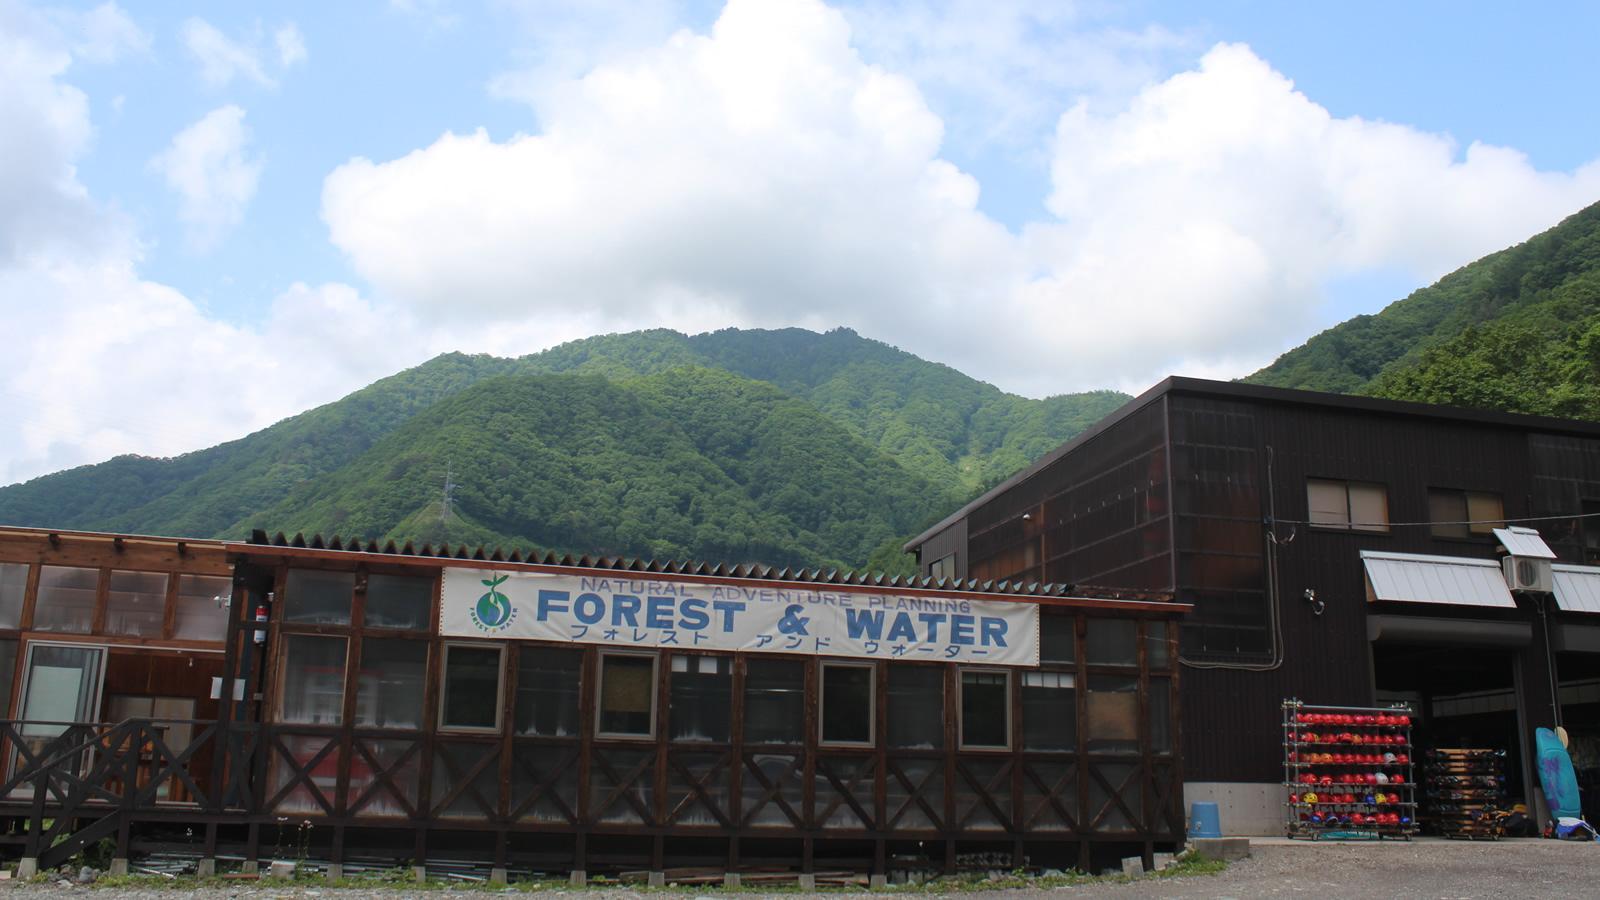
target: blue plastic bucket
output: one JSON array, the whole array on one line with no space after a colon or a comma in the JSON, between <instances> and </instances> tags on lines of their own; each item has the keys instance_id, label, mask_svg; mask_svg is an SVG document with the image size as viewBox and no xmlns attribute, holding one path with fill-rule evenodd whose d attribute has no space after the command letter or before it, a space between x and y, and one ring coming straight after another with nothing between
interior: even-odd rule
<instances>
[{"instance_id":1,"label":"blue plastic bucket","mask_svg":"<svg viewBox=\"0 0 1600 900\"><path fill-rule=\"evenodd\" d=\"M1189 834L1190 839L1221 838L1219 810L1216 802L1198 801L1191 804Z\"/></svg>"}]
</instances>

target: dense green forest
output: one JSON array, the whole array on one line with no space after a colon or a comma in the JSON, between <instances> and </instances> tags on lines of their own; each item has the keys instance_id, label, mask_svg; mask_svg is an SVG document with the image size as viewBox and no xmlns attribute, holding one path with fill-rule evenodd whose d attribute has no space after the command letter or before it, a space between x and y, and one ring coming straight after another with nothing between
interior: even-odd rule
<instances>
[{"instance_id":1,"label":"dense green forest","mask_svg":"<svg viewBox=\"0 0 1600 900\"><path fill-rule=\"evenodd\" d=\"M1472 263L1374 315L1357 317L1323 332L1245 380L1264 384L1529 413L1600 420L1600 204L1595 204L1521 244Z\"/></svg>"},{"instance_id":2,"label":"dense green forest","mask_svg":"<svg viewBox=\"0 0 1600 900\"><path fill-rule=\"evenodd\" d=\"M1109 390L1030 401L844 329L821 334L802 330L729 331L690 336L660 330L594 337L517 359L448 354L234 442L169 459L123 457L0 489L0 523L191 536L241 537L252 528L403 540L468 542L568 551L906 570L899 543L973 494L1087 427L1128 399ZM442 499L447 469L455 485L448 515Z\"/></svg>"}]
</instances>

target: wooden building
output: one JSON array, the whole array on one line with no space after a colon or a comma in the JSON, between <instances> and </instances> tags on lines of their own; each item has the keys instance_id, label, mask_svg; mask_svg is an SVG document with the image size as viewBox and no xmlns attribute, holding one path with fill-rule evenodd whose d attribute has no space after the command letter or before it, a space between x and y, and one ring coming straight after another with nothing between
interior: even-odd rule
<instances>
[{"instance_id":1,"label":"wooden building","mask_svg":"<svg viewBox=\"0 0 1600 900\"><path fill-rule=\"evenodd\" d=\"M1535 799L1527 743L1534 728L1563 722L1586 742L1600 737L1600 621L1578 591L1510 595L1503 585L1482 596L1447 588L1439 595L1401 599L1373 590L1372 568L1384 559L1404 567L1497 565L1494 527L1509 520L1531 520L1575 582L1593 583L1600 571L1588 566L1600 551L1600 424L1173 377L1167 379L1071 441L945 519L908 544L924 572L961 578L1090 583L1172 593L1195 608L1182 625L1185 769L1188 798L1221 801L1225 829L1238 833L1281 832L1283 760L1280 703L1286 698L1343 706L1405 701L1422 709L1418 741L1502 748L1512 754L1519 796Z\"/></svg>"},{"instance_id":2,"label":"wooden building","mask_svg":"<svg viewBox=\"0 0 1600 900\"><path fill-rule=\"evenodd\" d=\"M224 543L0 529L0 676L9 677L3 839L30 865L50 866L93 841L112 840L117 860L151 850L191 852L208 872L218 860L305 856L338 868L351 863L477 866L490 875L677 869L887 872L1022 866L1091 867L1173 846L1184 834L1176 655L1177 620L1188 608L1160 592L1074 589L1031 581L892 580L832 572L546 556L257 535L251 542ZM698 600L721 592L749 598L747 605Z\"/></svg>"}]
</instances>

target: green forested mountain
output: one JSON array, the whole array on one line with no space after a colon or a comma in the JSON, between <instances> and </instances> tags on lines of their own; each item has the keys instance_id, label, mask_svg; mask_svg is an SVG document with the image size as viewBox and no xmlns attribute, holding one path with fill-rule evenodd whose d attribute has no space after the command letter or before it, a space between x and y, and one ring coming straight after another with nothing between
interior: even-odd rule
<instances>
[{"instance_id":1,"label":"green forested mountain","mask_svg":"<svg viewBox=\"0 0 1600 900\"><path fill-rule=\"evenodd\" d=\"M171 459L123 457L0 489L0 523L195 536L241 537L252 528L405 540L483 542L590 553L686 556L780 564L900 566L895 544L975 492L1070 437L1126 400L1120 393L1098 392L1029 401L848 331L791 331L725 331L693 336L657 330L595 337L517 359L448 354L239 440ZM442 501L447 469L455 486L448 516Z\"/></svg>"},{"instance_id":2,"label":"green forested mountain","mask_svg":"<svg viewBox=\"0 0 1600 900\"><path fill-rule=\"evenodd\" d=\"M1600 205L1596 203L1524 243L1477 261L1373 315L1357 317L1323 332L1245 380L1263 384L1530 413L1600 419Z\"/></svg>"}]
</instances>

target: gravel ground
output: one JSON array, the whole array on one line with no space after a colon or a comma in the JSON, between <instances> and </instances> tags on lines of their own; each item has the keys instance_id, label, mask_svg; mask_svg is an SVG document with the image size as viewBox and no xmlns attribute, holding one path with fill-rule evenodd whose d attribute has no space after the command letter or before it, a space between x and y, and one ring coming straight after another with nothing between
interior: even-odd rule
<instances>
[{"instance_id":1,"label":"gravel ground","mask_svg":"<svg viewBox=\"0 0 1600 900\"><path fill-rule=\"evenodd\" d=\"M1103 883L1051 889L1014 889L980 894L1009 900L1082 895L1112 898L1225 898L1314 897L1320 900L1344 900L1349 897L1466 898L1576 898L1600 896L1600 844L1529 839L1492 842L1421 840L1409 843L1323 843L1272 841L1256 843L1251 859L1236 863L1218 875ZM263 886L245 883L216 888L89 887L53 884L0 883L0 895L48 896L74 894L106 900L157 900L243 898L286 900L393 900L411 893L403 889L333 889L310 884ZM757 898L756 892L698 894L685 889L643 892L623 889L574 891L553 889L540 894L595 900L660 900L664 897L695 898ZM495 895L491 892L431 890L421 896L468 900ZM883 898L883 894L828 892L828 898ZM772 896L792 899L798 894L786 891ZM539 896L509 891L507 896ZM888 896L927 896L895 893ZM980 896L969 891L959 896Z\"/></svg>"}]
</instances>

